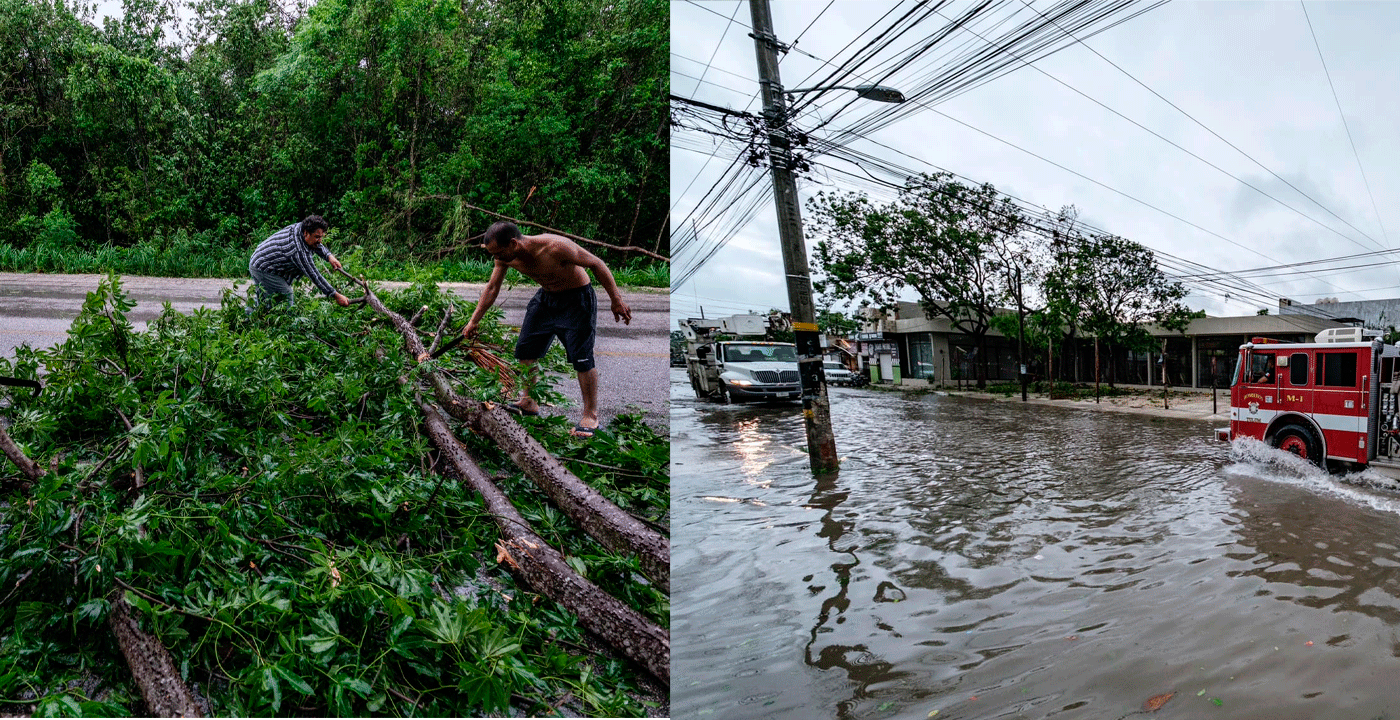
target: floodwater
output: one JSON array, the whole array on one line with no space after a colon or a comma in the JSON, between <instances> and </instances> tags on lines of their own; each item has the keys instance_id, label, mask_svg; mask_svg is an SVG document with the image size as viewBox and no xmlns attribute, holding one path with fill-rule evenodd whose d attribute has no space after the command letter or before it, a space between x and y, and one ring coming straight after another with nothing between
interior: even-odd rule
<instances>
[{"instance_id":1,"label":"floodwater","mask_svg":"<svg viewBox=\"0 0 1400 720\"><path fill-rule=\"evenodd\" d=\"M672 713L678 718L1122 718L1152 702L1159 718L1400 718L1400 490L1369 473L1337 478L1255 443L1234 447L1212 440L1210 423L959 398L831 388L832 413L842 470L818 479L809 472L800 408L718 405L694 400L682 370L672 369L673 657Z\"/></svg>"}]
</instances>

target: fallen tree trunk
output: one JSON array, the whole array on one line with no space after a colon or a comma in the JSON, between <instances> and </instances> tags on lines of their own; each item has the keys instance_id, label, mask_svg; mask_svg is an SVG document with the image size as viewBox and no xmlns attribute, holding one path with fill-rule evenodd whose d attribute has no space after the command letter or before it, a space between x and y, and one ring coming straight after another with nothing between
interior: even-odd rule
<instances>
[{"instance_id":1,"label":"fallen tree trunk","mask_svg":"<svg viewBox=\"0 0 1400 720\"><path fill-rule=\"evenodd\" d=\"M4 426L0 423L0 448L9 459L18 466L21 472L31 481L36 480L45 473L37 464L26 456L5 430Z\"/></svg>"},{"instance_id":2,"label":"fallen tree trunk","mask_svg":"<svg viewBox=\"0 0 1400 720\"><path fill-rule=\"evenodd\" d=\"M497 545L498 559L516 570L528 584L575 614L582 625L644 668L669 688L669 636L667 632L581 576L569 566L562 555L529 529L529 525L505 496L473 460L452 432L439 410L425 402L420 401L429 435L446 458L473 489L481 495L504 540Z\"/></svg>"},{"instance_id":3,"label":"fallen tree trunk","mask_svg":"<svg viewBox=\"0 0 1400 720\"><path fill-rule=\"evenodd\" d=\"M169 653L159 641L140 629L123 592L117 590L109 618L109 623L150 713L158 717L201 717L202 713L192 693L182 680Z\"/></svg>"},{"instance_id":4,"label":"fallen tree trunk","mask_svg":"<svg viewBox=\"0 0 1400 720\"><path fill-rule=\"evenodd\" d=\"M437 398L447 412L470 426L473 430L490 438L570 517L581 526L588 535L613 551L631 551L638 555L643 573L663 590L669 593L669 540L602 496L599 492L579 479L532 437L499 405L488 407L483 403L467 400L457 395L439 374L433 373L431 378Z\"/></svg>"},{"instance_id":5,"label":"fallen tree trunk","mask_svg":"<svg viewBox=\"0 0 1400 720\"><path fill-rule=\"evenodd\" d=\"M608 500L572 473L529 434L500 406L488 408L482 403L457 396L441 373L429 372L428 376L440 405L451 415L469 424L473 429L494 441L551 499L591 537L610 550L637 553L643 574L664 591L669 593L669 540ZM420 357L425 351L413 327L399 315L388 310L369 289L366 283L362 282L370 306L390 320L401 334L412 357Z\"/></svg>"}]
</instances>

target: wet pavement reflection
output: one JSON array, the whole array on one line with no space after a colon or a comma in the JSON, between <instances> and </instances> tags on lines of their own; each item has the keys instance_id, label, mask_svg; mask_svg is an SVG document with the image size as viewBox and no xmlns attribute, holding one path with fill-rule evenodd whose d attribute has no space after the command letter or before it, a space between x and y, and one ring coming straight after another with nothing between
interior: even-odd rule
<instances>
[{"instance_id":1,"label":"wet pavement reflection","mask_svg":"<svg viewBox=\"0 0 1400 720\"><path fill-rule=\"evenodd\" d=\"M1394 680L1400 661L1400 489L1370 474L1336 478L1255 444L1234 448L1211 440L1209 423L951 397L832 388L832 411L842 472L814 479L809 470L799 407L716 405L694 400L682 370L672 369L673 663L672 713L679 718L1122 718L1155 696L1175 692L1158 713L1163 716L1237 718L1396 717Z\"/></svg>"}]
</instances>

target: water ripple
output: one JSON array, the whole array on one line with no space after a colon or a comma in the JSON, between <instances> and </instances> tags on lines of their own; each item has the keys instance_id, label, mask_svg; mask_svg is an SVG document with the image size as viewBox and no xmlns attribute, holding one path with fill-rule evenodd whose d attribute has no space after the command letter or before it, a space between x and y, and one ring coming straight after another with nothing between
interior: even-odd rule
<instances>
[{"instance_id":1,"label":"water ripple","mask_svg":"<svg viewBox=\"0 0 1400 720\"><path fill-rule=\"evenodd\" d=\"M790 409L673 402L673 515L676 519L673 710L677 717L770 718L910 718L1059 717L1118 719L1161 691L1181 691L1168 707L1187 717L1256 718L1261 708L1289 717L1373 717L1386 710L1390 672L1400 668L1400 491L1366 474L1335 478L1269 449L1213 443L1205 424L934 395L905 396L834 389L832 414L843 465L840 473L815 477L809 472L801 414Z\"/></svg>"}]
</instances>

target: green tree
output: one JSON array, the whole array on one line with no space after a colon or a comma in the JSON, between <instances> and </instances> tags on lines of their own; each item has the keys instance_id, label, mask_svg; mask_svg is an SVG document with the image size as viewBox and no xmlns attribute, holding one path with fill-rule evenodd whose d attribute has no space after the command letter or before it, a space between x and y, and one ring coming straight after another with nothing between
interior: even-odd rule
<instances>
[{"instance_id":1,"label":"green tree","mask_svg":"<svg viewBox=\"0 0 1400 720\"><path fill-rule=\"evenodd\" d=\"M517 0L464 4L432 0L324 0L290 5L272 0L195 0L184 18L170 0L123 0L123 14L96 25L90 8L54 0L0 0L0 243L17 250L35 242L34 222L50 211L36 212L20 179L36 160L60 180L45 202L68 213L77 245L140 249L148 255L207 253L211 247L241 256L270 231L312 211L322 214L356 243L394 259L418 261L471 257L467 242L496 218L469 205L616 244L666 250L667 6L659 0Z\"/></svg>"},{"instance_id":2,"label":"green tree","mask_svg":"<svg viewBox=\"0 0 1400 720\"><path fill-rule=\"evenodd\" d=\"M1144 324L1157 323L1172 330L1183 331L1189 322L1191 311L1180 302L1188 292L1182 284L1172 280L1157 266L1154 253L1140 244L1114 235L1072 233L1057 243L1052 267L1048 274L1044 289L1053 306L1067 311L1074 325L1094 335L1096 362L1100 343L1106 345L1110 353L1116 348L1151 352L1155 343ZM1109 384L1113 386L1116 377L1110 371Z\"/></svg>"},{"instance_id":3,"label":"green tree","mask_svg":"<svg viewBox=\"0 0 1400 720\"><path fill-rule=\"evenodd\" d=\"M813 285L828 300L868 299L877 306L891 307L906 290L916 293L928 318L947 317L959 331L973 337L979 348L978 387L986 386L987 364L986 335L996 311L1011 301L1015 267L1030 265L1031 246L1022 235L1024 219L1010 199L997 194L993 186L967 187L946 174L924 177L902 189L896 201L881 205L858 193L820 193L808 202L807 231L819 239L814 255L814 270L822 276Z\"/></svg>"},{"instance_id":4,"label":"green tree","mask_svg":"<svg viewBox=\"0 0 1400 720\"><path fill-rule=\"evenodd\" d=\"M822 332L841 337L847 337L859 331L861 324L858 320L848 315L828 308L821 310L817 313L817 323Z\"/></svg>"}]
</instances>

